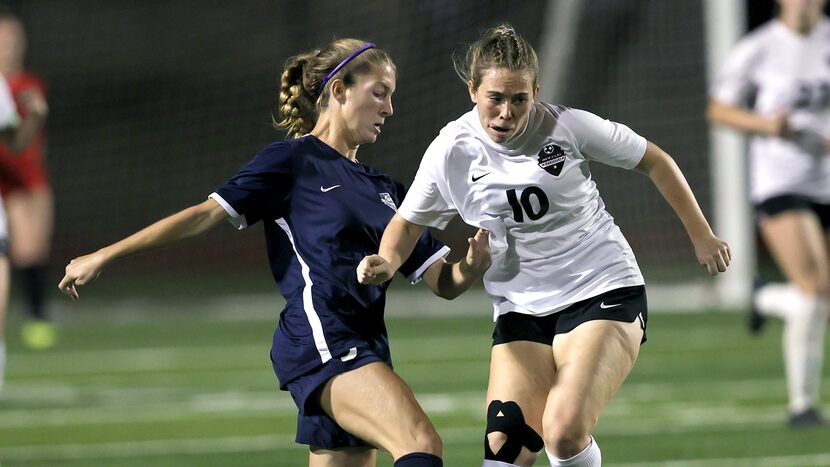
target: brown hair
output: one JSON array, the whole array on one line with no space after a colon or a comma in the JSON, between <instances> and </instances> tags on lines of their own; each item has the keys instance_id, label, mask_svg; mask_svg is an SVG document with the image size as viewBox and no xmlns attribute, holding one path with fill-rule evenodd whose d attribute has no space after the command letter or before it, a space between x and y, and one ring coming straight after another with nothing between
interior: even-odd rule
<instances>
[{"instance_id":1,"label":"brown hair","mask_svg":"<svg viewBox=\"0 0 830 467\"><path fill-rule=\"evenodd\" d=\"M387 52L380 49L371 48L361 53L350 61L322 87L322 80L351 54L367 43L357 39L345 38L333 41L324 48L303 53L290 58L286 62L280 79L279 104L280 121L274 120L274 125L287 131L289 137L298 137L310 132L316 123L321 111L327 108L331 89L328 84L336 78L341 78L347 87L354 85L358 76L369 72L377 67L389 65L395 70L395 66Z\"/></svg>"},{"instance_id":2,"label":"brown hair","mask_svg":"<svg viewBox=\"0 0 830 467\"><path fill-rule=\"evenodd\" d=\"M498 26L487 30L477 41L469 45L463 55L454 54L453 59L455 69L459 77L466 83L471 82L474 90L479 88L484 70L492 68L508 68L509 70L530 72L533 76L533 87L535 88L538 84L539 67L536 53L532 46L522 37L515 30L509 23L503 23Z\"/></svg>"}]
</instances>

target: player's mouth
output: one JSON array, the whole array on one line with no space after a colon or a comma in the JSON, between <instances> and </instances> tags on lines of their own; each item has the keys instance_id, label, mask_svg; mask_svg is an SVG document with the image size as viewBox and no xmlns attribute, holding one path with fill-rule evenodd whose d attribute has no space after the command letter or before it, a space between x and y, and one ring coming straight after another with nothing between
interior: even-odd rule
<instances>
[{"instance_id":1,"label":"player's mouth","mask_svg":"<svg viewBox=\"0 0 830 467\"><path fill-rule=\"evenodd\" d=\"M514 129L512 128L507 128L491 124L489 126L492 132L499 136L504 137L505 137Z\"/></svg>"},{"instance_id":2,"label":"player's mouth","mask_svg":"<svg viewBox=\"0 0 830 467\"><path fill-rule=\"evenodd\" d=\"M376 134L380 134L382 130L383 124L384 123L375 123L373 126L374 130Z\"/></svg>"}]
</instances>

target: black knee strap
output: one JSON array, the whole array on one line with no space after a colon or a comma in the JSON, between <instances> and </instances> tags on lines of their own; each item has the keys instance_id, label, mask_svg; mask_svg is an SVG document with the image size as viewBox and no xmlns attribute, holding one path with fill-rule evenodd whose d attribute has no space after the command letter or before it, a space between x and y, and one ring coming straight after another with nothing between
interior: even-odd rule
<instances>
[{"instance_id":1,"label":"black knee strap","mask_svg":"<svg viewBox=\"0 0 830 467\"><path fill-rule=\"evenodd\" d=\"M493 400L488 407L487 416L487 428L486 433L499 432L504 433L507 438L502 447L494 454L486 436L484 441L485 451L485 459L509 463L514 463L524 446L532 452L539 452L544 446L543 440L531 427L527 425L520 407L516 402L512 401L503 402L499 400Z\"/></svg>"}]
</instances>

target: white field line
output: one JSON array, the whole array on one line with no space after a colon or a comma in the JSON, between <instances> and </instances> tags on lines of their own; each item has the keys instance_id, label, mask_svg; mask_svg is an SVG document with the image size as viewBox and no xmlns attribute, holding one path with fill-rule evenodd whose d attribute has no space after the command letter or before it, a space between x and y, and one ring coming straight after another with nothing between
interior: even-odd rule
<instances>
[{"instance_id":1,"label":"white field line","mask_svg":"<svg viewBox=\"0 0 830 467\"><path fill-rule=\"evenodd\" d=\"M212 438L199 438L100 443L87 443L21 446L0 448L0 459L6 461L61 460L69 460L161 456L176 454L195 454L248 452L293 449L303 449L294 443L294 435L282 435L266 435Z\"/></svg>"},{"instance_id":2,"label":"white field line","mask_svg":"<svg viewBox=\"0 0 830 467\"><path fill-rule=\"evenodd\" d=\"M735 467L788 467L797 466L801 467L824 466L830 465L830 453L819 453L813 454L778 456L752 457L744 457L680 460L653 462L645 462L613 464L617 467L720 467L724 466Z\"/></svg>"},{"instance_id":3,"label":"white field line","mask_svg":"<svg viewBox=\"0 0 830 467\"><path fill-rule=\"evenodd\" d=\"M65 351L53 357L48 355L14 354L8 357L7 380L12 382L14 378L28 378L46 376L53 378L63 375L102 374L113 374L191 369L201 370L234 368L241 370L256 370L261 366L256 362L265 363L269 362L270 343L260 345L241 345L220 348L215 346L136 348L134 349ZM397 359L398 363L414 363L440 361L444 363L474 358L480 355L475 346L481 339L468 336L443 336L434 338L400 339L393 344L393 352L408 356ZM404 347L429 349L419 353L400 351ZM240 362L247 359L251 364L240 368ZM467 353L457 351L458 347L471 350Z\"/></svg>"},{"instance_id":4,"label":"white field line","mask_svg":"<svg viewBox=\"0 0 830 467\"><path fill-rule=\"evenodd\" d=\"M17 409L0 411L0 429L30 428L44 426L56 427L192 419L225 418L234 416L263 418L276 417L293 417L296 410L288 394L266 391L205 393L191 396L179 401L173 400L159 403L159 397L147 398L138 390L131 392L118 391L118 396L109 400L110 404L81 407L38 409ZM652 404L644 414L642 408L643 404L621 398L613 401L601 420L597 432L601 434L614 436L649 435L664 433L691 433L714 429L729 431L745 429L749 425L762 429L777 429L782 426L785 410L783 406L767 406L755 409L724 401L708 402L673 402ZM485 400L483 392L417 394L418 399L426 412L433 415L455 413L483 421Z\"/></svg>"},{"instance_id":5,"label":"white field line","mask_svg":"<svg viewBox=\"0 0 830 467\"><path fill-rule=\"evenodd\" d=\"M0 448L0 458L7 461L66 460L161 456L170 455L273 451L304 448L293 443L293 435L257 435L244 437L200 438L125 442L43 445L22 446ZM620 467L718 467L727 465L733 467L754 467L825 466L830 464L830 452L800 455L720 458L714 459L697 459L615 464ZM442 437L449 443L480 442L480 433L467 427L441 430Z\"/></svg>"}]
</instances>

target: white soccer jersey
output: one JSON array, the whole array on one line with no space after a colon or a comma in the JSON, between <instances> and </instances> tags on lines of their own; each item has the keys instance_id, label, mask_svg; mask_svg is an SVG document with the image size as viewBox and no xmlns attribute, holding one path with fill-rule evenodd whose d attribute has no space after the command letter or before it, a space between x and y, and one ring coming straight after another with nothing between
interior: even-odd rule
<instances>
[{"instance_id":1,"label":"white soccer jersey","mask_svg":"<svg viewBox=\"0 0 830 467\"><path fill-rule=\"evenodd\" d=\"M630 247L605 209L589 170L591 160L629 169L636 166L645 152L646 140L623 125L602 119L588 112L536 102L531 111L526 129L506 145L493 142L479 123L476 107L444 128L426 151L414 181L398 213L410 222L442 228L458 213L470 225L489 230L493 264L484 278L485 286L494 303L494 318L511 311L542 316L557 312L573 303L617 288L643 284L643 279Z\"/></svg>"},{"instance_id":2,"label":"white soccer jersey","mask_svg":"<svg viewBox=\"0 0 830 467\"><path fill-rule=\"evenodd\" d=\"M750 138L750 162L751 198L756 203L781 194L800 194L822 203L830 203L830 155L820 139L830 137L830 21L822 19L806 37L795 32L778 20L768 22L743 38L731 53L724 69L712 87L711 94L714 99L735 106L745 106L748 97L754 94L754 111L769 118L789 111L789 124L796 130L807 130L806 137L795 141L757 135Z\"/></svg>"}]
</instances>

